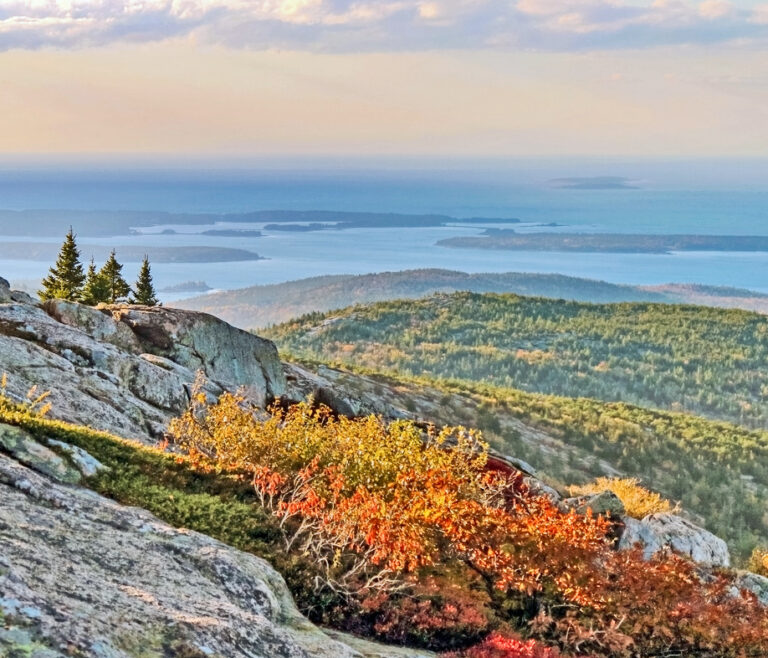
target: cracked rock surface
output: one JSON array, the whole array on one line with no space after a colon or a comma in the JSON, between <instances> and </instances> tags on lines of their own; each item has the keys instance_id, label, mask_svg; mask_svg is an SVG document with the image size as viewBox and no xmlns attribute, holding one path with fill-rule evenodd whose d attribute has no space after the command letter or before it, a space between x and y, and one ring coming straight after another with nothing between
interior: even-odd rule
<instances>
[{"instance_id":1,"label":"cracked rock surface","mask_svg":"<svg viewBox=\"0 0 768 658\"><path fill-rule=\"evenodd\" d=\"M47 656L81 655L108 658L179 655L194 657L325 657L329 658L423 656L427 653L386 647L338 635L332 639L300 615L281 576L267 562L198 533L172 528L144 510L122 506L84 488L58 484L0 453L0 655L8 655L14 645L26 655Z\"/></svg>"},{"instance_id":2,"label":"cracked rock surface","mask_svg":"<svg viewBox=\"0 0 768 658\"><path fill-rule=\"evenodd\" d=\"M110 306L95 308L61 300L52 300L40 306L28 297L9 291L4 280L0 280L0 365L8 377L8 393L21 400L32 386L37 386L38 392L49 391L53 417L111 432L124 437L152 441L161 437L168 421L186 408L189 390L199 370L206 376L208 391L215 396L225 390L242 389L253 402L262 405L285 393L286 382L276 348L271 342L233 327L207 314L160 307Z\"/></svg>"}]
</instances>

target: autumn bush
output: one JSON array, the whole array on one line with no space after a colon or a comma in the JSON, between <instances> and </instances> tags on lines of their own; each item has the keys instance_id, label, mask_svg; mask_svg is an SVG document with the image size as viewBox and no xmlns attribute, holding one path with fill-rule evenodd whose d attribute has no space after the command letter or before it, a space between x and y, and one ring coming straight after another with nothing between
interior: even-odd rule
<instances>
[{"instance_id":1,"label":"autumn bush","mask_svg":"<svg viewBox=\"0 0 768 658\"><path fill-rule=\"evenodd\" d=\"M444 658L560 658L561 654L555 649L543 645L534 640L523 640L494 632L481 643L464 651L444 654Z\"/></svg>"},{"instance_id":2,"label":"autumn bush","mask_svg":"<svg viewBox=\"0 0 768 658\"><path fill-rule=\"evenodd\" d=\"M768 547L764 546L760 546L755 548L750 557L747 567L748 570L757 574L768 577Z\"/></svg>"},{"instance_id":3,"label":"autumn bush","mask_svg":"<svg viewBox=\"0 0 768 658\"><path fill-rule=\"evenodd\" d=\"M616 478L600 477L593 482L578 486L569 487L570 494L576 496L594 494L606 491L611 491L620 499L624 506L627 515L634 518L641 519L650 514L672 512L677 508L659 494L642 487L638 478L628 478L622 479Z\"/></svg>"},{"instance_id":4,"label":"autumn bush","mask_svg":"<svg viewBox=\"0 0 768 658\"><path fill-rule=\"evenodd\" d=\"M261 504L275 516L283 533L285 550L310 558L319 568L311 585L320 601L327 594L336 602L336 624L356 623L379 637L442 649L475 644L496 627L508 626L570 654L609 656L764 656L768 640L768 615L752 595L735 591L731 574L715 572L704 580L691 562L663 553L645 563L640 551L616 552L609 537L607 519L561 512L547 497L533 495L520 478L486 469L487 449L478 434L460 427L424 430L407 421L386 422L374 416L359 419L339 418L326 409L303 404L261 411L250 407L242 397L226 393L213 405L199 392L187 413L172 423L169 432L197 469L234 475L252 486ZM496 637L496 645L480 643L474 656L556 656L535 645L503 643Z\"/></svg>"}]
</instances>

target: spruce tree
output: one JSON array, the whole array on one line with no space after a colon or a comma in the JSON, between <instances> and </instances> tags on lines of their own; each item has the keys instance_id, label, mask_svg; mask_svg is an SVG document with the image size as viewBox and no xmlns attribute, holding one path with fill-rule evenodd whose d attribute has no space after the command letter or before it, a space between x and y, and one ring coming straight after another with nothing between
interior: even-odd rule
<instances>
[{"instance_id":1,"label":"spruce tree","mask_svg":"<svg viewBox=\"0 0 768 658\"><path fill-rule=\"evenodd\" d=\"M149 261L146 255L142 262L137 281L135 285L133 298L131 299L131 303L149 306L156 306L158 302L152 279Z\"/></svg>"},{"instance_id":2,"label":"spruce tree","mask_svg":"<svg viewBox=\"0 0 768 658\"><path fill-rule=\"evenodd\" d=\"M86 274L85 283L82 292L81 299L82 303L94 306L100 303L110 302L110 291L108 283L103 275L99 272L97 272L95 264L92 258Z\"/></svg>"},{"instance_id":3,"label":"spruce tree","mask_svg":"<svg viewBox=\"0 0 768 658\"><path fill-rule=\"evenodd\" d=\"M41 300L56 299L63 299L71 301L79 301L85 279L85 275L80 260L80 253L78 249L72 227L71 227L65 238L54 266L49 269L49 275L42 280L42 288L38 293Z\"/></svg>"},{"instance_id":4,"label":"spruce tree","mask_svg":"<svg viewBox=\"0 0 768 658\"><path fill-rule=\"evenodd\" d=\"M99 272L98 276L103 278L107 291L107 301L114 304L120 301L124 301L131 292L131 288L122 276L122 270L123 266L117 261L115 251L113 249L109 257L104 265Z\"/></svg>"}]
</instances>

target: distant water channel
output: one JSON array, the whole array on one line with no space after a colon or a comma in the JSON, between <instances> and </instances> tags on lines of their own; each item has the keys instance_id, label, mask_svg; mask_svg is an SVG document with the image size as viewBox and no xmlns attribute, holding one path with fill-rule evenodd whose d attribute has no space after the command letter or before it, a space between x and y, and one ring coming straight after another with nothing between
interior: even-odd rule
<instances>
[{"instance_id":1,"label":"distant water channel","mask_svg":"<svg viewBox=\"0 0 768 658\"><path fill-rule=\"evenodd\" d=\"M243 212L267 209L312 209L445 214L457 217L515 217L524 223L507 226L517 230L768 235L768 183L736 181L722 187L679 174L677 180L660 172L655 179L638 165L628 173L639 180L638 189L554 189L545 182L563 171L553 169L544 171L462 175L458 172L358 174L241 173L206 177L204 172L127 176L107 175L0 171L0 207L14 209L47 208L133 210L160 210L172 212ZM331 230L307 233L266 231L262 237L216 237L199 235L202 231L218 228L261 229L262 224L172 225L141 229L143 234L80 240L85 257L89 243L167 246L217 246L253 250L267 260L227 263L155 263L152 269L159 287L200 279L216 289L229 289L335 273L362 273L413 268L437 267L473 272L552 272L619 283L644 284L687 282L748 288L768 293L768 253L591 254L453 249L434 246L440 238L477 235L483 227L458 224L445 227ZM47 262L0 260L0 275L12 280L35 279L45 274ZM134 277L137 265L126 264L126 275ZM60 238L14 238L56 242ZM177 234L163 236L160 231L170 228ZM166 300L188 295L165 295Z\"/></svg>"}]
</instances>

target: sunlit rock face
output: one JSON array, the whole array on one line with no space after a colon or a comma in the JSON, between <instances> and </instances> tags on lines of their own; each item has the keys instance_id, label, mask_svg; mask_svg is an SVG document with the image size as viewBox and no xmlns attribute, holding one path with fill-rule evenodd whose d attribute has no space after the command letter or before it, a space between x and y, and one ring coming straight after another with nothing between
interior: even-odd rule
<instances>
[{"instance_id":1,"label":"sunlit rock face","mask_svg":"<svg viewBox=\"0 0 768 658\"><path fill-rule=\"evenodd\" d=\"M91 307L61 300L52 300L40 305L24 294L11 291L3 279L0 283L0 367L7 375L9 393L21 400L34 385L39 392L50 391L51 413L54 417L112 432L121 436L151 441L161 437L169 420L186 409L190 389L198 371L204 375L208 391L215 396L225 390L241 390L255 403L262 406L285 393L286 382L274 343L237 329L208 314L158 307L114 306Z\"/></svg>"},{"instance_id":2,"label":"sunlit rock face","mask_svg":"<svg viewBox=\"0 0 768 658\"><path fill-rule=\"evenodd\" d=\"M627 518L623 519L626 526L619 545L619 549L628 549L637 545L642 547L646 560L662 549L669 549L704 566L717 567L729 567L730 557L727 545L721 538L681 517L670 513L650 514L642 520Z\"/></svg>"}]
</instances>

